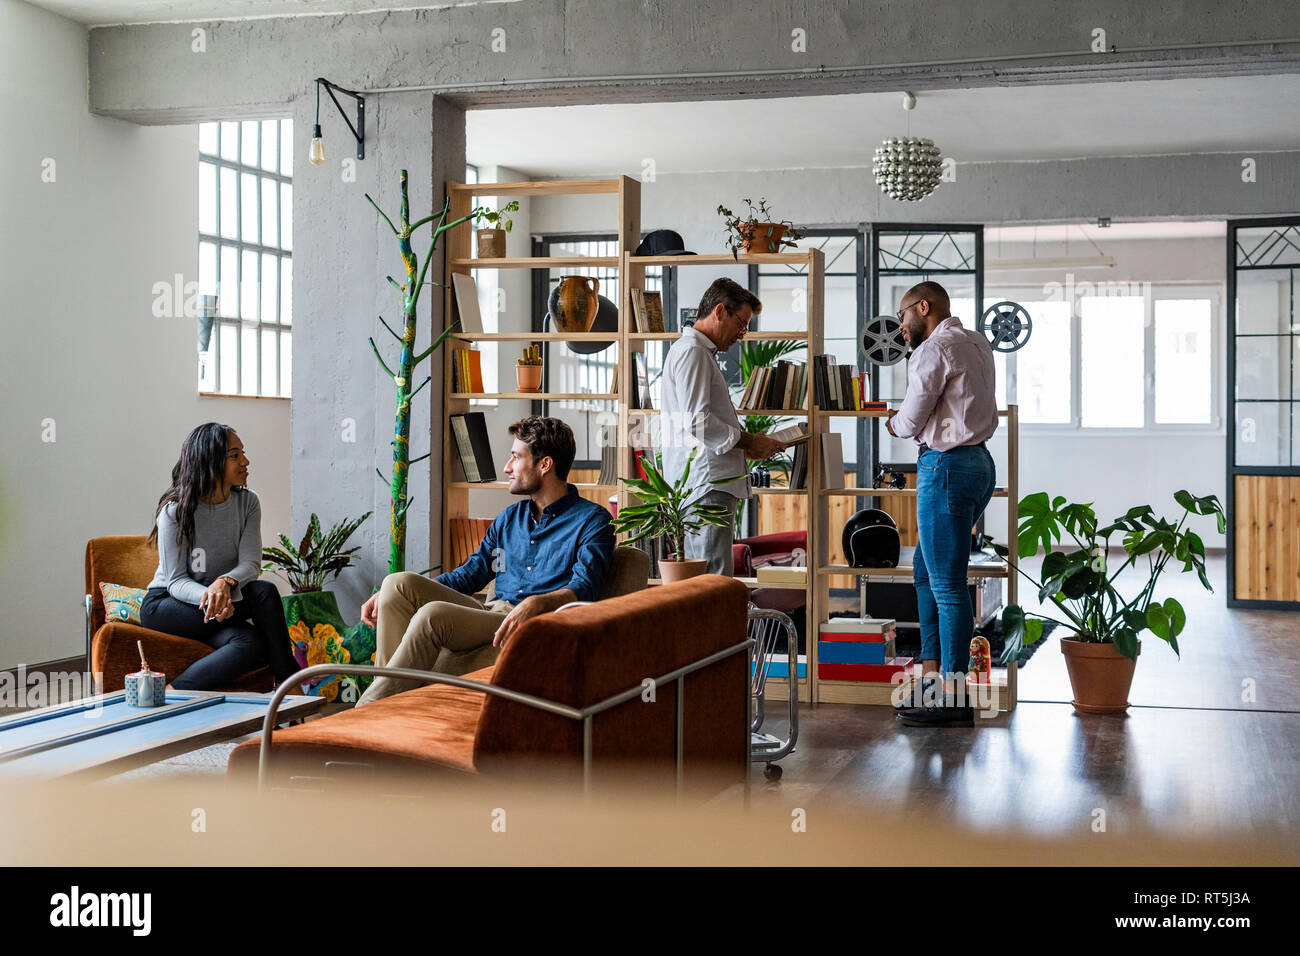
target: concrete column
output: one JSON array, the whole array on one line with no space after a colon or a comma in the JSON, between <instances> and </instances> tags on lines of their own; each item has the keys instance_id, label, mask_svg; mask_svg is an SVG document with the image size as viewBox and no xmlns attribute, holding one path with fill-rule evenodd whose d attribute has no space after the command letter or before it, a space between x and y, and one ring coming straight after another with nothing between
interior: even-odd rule
<instances>
[{"instance_id":1,"label":"concrete column","mask_svg":"<svg viewBox=\"0 0 1300 956\"><path fill-rule=\"evenodd\" d=\"M357 161L355 143L331 102L321 109L327 160L320 166L298 163L294 182L295 334L294 338L291 489L293 526L297 533L315 512L324 524L375 511L353 541L364 546L357 563L334 584L345 619L355 620L359 606L386 574L392 439L396 407L396 387L374 360L367 339L372 336L390 366L397 360L397 343L377 320L379 315L400 330L401 301L385 276L403 281L403 269L396 238L364 197L368 192L394 221L400 209L400 170L407 169L411 219L421 218L442 205L444 180L464 177L464 112L423 92L367 98L366 159ZM407 518L407 568L419 571L437 562L436 517L441 485L437 453L412 468L409 488L415 499ZM435 378L412 403L411 458L441 447L441 427L431 436L431 407L440 407L441 362L421 367ZM433 328L443 328L442 290L430 287L420 297L417 351L427 347ZM294 100L296 155L306 156L316 108L314 88ZM422 263L430 233L424 226L412 241ZM442 259L431 263L427 277L442 281Z\"/></svg>"}]
</instances>

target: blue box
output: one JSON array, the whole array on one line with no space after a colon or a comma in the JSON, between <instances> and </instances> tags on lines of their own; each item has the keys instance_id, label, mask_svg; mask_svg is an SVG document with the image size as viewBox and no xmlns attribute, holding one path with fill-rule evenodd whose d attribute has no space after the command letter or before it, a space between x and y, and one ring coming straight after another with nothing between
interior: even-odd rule
<instances>
[{"instance_id":1,"label":"blue box","mask_svg":"<svg viewBox=\"0 0 1300 956\"><path fill-rule=\"evenodd\" d=\"M893 654L893 641L886 643L874 643L831 641L818 641L818 662L856 664L874 664L883 665Z\"/></svg>"},{"instance_id":2,"label":"blue box","mask_svg":"<svg viewBox=\"0 0 1300 956\"><path fill-rule=\"evenodd\" d=\"M769 660L768 673L769 678L776 678L789 679L789 669L788 656L784 654L772 654ZM797 663L797 678L802 679L807 676L807 660L805 655L799 655Z\"/></svg>"}]
</instances>

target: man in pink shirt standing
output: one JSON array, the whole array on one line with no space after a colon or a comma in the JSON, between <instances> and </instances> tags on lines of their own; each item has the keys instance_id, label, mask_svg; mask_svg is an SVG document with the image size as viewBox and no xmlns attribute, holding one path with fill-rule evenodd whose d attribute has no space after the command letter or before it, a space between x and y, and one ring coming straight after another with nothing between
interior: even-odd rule
<instances>
[{"instance_id":1,"label":"man in pink shirt standing","mask_svg":"<svg viewBox=\"0 0 1300 956\"><path fill-rule=\"evenodd\" d=\"M898 316L912 351L908 360L907 391L902 407L890 415L885 425L894 437L914 437L918 443L917 484L918 542L913 563L922 643L922 681L913 685L912 706L900 708L896 714L905 724L919 726L973 726L973 710L963 692L974 622L967 581L972 529L992 497L996 467L985 445L996 429L995 368L991 347L980 334L966 329L950 313L949 295L941 285L927 280L909 289L901 301Z\"/></svg>"}]
</instances>

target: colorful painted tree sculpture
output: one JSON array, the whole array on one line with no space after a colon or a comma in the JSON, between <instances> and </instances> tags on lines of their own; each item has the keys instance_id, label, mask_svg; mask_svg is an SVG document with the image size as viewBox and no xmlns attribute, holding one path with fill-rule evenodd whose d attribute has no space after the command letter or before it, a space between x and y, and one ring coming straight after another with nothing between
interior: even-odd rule
<instances>
[{"instance_id":1,"label":"colorful painted tree sculpture","mask_svg":"<svg viewBox=\"0 0 1300 956\"><path fill-rule=\"evenodd\" d=\"M440 236L447 231L476 217L482 210L476 209L469 215L448 223L449 197L440 213L428 216L412 224L409 220L409 205L406 169L400 173L401 201L399 224L395 225L368 193L367 198L387 223L397 238L406 274L406 283L400 284L389 275L387 279L402 295L403 329L401 336L380 316L380 321L401 345L396 372L384 361L372 337L369 341L378 363L395 383L397 407L392 448L389 573L405 571L406 516L412 501L407 492L409 467L430 456L426 454L414 460L410 460L410 410L412 399L430 382L430 375L417 387L412 387L414 369L450 337L457 323L449 321L426 350L416 356L417 306L424 285L441 286L438 282L424 280ZM420 266L411 244L412 232L437 218L423 265Z\"/></svg>"}]
</instances>

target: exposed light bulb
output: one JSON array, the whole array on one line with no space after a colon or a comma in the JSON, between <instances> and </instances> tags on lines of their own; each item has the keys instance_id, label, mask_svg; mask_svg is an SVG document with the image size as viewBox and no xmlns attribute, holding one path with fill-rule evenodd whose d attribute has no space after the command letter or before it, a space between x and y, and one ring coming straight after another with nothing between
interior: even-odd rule
<instances>
[{"instance_id":1,"label":"exposed light bulb","mask_svg":"<svg viewBox=\"0 0 1300 956\"><path fill-rule=\"evenodd\" d=\"M310 147L309 160L312 165L321 165L325 159L325 153L320 124L316 124L313 130L313 136Z\"/></svg>"}]
</instances>

